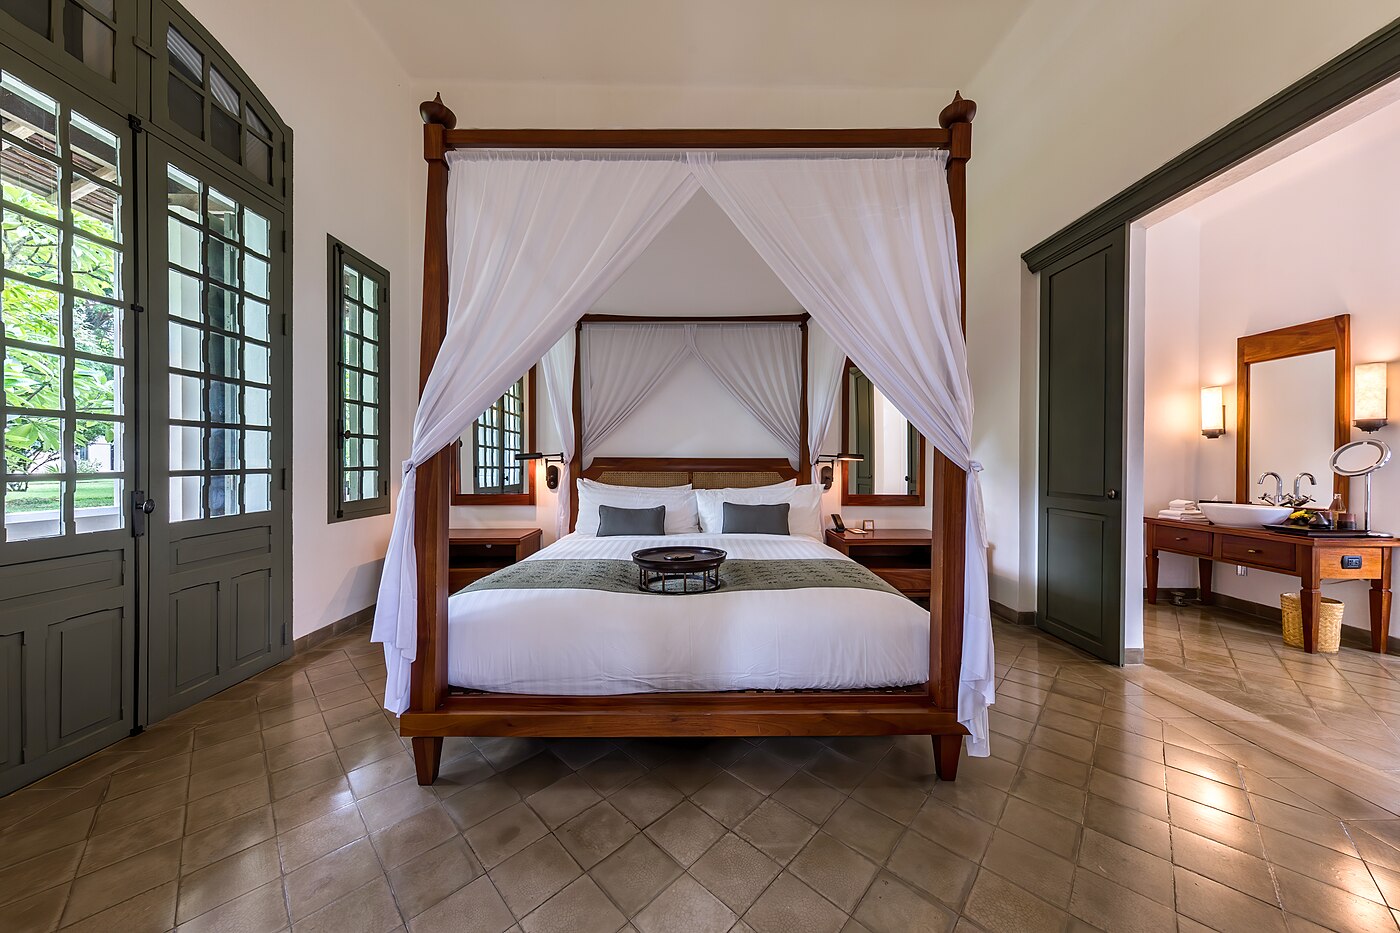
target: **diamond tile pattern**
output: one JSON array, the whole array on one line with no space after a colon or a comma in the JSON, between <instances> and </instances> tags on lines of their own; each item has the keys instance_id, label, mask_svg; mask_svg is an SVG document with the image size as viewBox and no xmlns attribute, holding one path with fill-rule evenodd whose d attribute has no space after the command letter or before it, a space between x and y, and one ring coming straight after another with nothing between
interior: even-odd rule
<instances>
[{"instance_id":1,"label":"diamond tile pattern","mask_svg":"<svg viewBox=\"0 0 1400 933\"><path fill-rule=\"evenodd\" d=\"M1347 649L1334 656L1304 656L1255 622L1208 609L1161 606L1147 609L1147 666L1112 669L1030 629L997 625L998 702L990 714L993 757L963 760L956 783L937 782L928 738L589 740L447 739L440 781L430 789L416 786L408 744L378 704L384 674L381 654L364 629L340 637L0 801L0 926L7 931L100 930L615 932L922 931L1397 930L1400 888L1400 660Z\"/></svg>"}]
</instances>

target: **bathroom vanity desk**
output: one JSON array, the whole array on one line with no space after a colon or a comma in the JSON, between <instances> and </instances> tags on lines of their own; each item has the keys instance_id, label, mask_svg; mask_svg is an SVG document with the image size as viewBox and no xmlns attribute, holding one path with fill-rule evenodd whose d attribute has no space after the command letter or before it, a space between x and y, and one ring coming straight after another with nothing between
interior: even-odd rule
<instances>
[{"instance_id":1,"label":"bathroom vanity desk","mask_svg":"<svg viewBox=\"0 0 1400 933\"><path fill-rule=\"evenodd\" d=\"M1372 651L1386 652L1391 606L1391 573L1393 549L1400 547L1400 539L1359 537L1309 537L1262 529L1250 529L1147 517L1145 521L1146 585L1148 603L1156 603L1160 551L1198 557L1201 602L1212 603L1212 571L1214 561L1299 577L1301 581L1301 603L1305 652L1315 653L1320 596L1319 584L1324 580L1371 580L1370 615Z\"/></svg>"}]
</instances>

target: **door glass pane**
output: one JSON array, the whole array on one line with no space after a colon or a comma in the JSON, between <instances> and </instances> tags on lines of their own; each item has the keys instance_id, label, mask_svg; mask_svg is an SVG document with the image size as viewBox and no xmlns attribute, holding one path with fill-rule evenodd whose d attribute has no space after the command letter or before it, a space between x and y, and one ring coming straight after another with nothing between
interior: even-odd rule
<instances>
[{"instance_id":1,"label":"door glass pane","mask_svg":"<svg viewBox=\"0 0 1400 933\"><path fill-rule=\"evenodd\" d=\"M12 16L22 24L46 38L50 38L50 8L48 0L0 0L0 9Z\"/></svg>"},{"instance_id":2,"label":"door glass pane","mask_svg":"<svg viewBox=\"0 0 1400 933\"><path fill-rule=\"evenodd\" d=\"M30 218L16 211L5 211L3 223L3 262L6 271L60 284L62 278L60 260L61 238L59 230L56 226Z\"/></svg>"},{"instance_id":3,"label":"door glass pane","mask_svg":"<svg viewBox=\"0 0 1400 933\"><path fill-rule=\"evenodd\" d=\"M46 216L57 218L61 216L60 182L61 174L60 166L5 140L3 158L0 158L0 180L3 184L4 200Z\"/></svg>"},{"instance_id":4,"label":"door glass pane","mask_svg":"<svg viewBox=\"0 0 1400 933\"><path fill-rule=\"evenodd\" d=\"M74 400L76 411L109 415L120 415L122 398L121 380L124 374L124 367L110 362L76 358L74 365Z\"/></svg>"},{"instance_id":5,"label":"door glass pane","mask_svg":"<svg viewBox=\"0 0 1400 933\"><path fill-rule=\"evenodd\" d=\"M172 25L167 28L167 49L171 69L197 85L203 86L203 54Z\"/></svg>"},{"instance_id":6,"label":"door glass pane","mask_svg":"<svg viewBox=\"0 0 1400 933\"><path fill-rule=\"evenodd\" d=\"M61 346L65 335L62 324L62 295L56 291L14 279L6 280L0 299L7 337L12 340L34 343Z\"/></svg>"},{"instance_id":7,"label":"door glass pane","mask_svg":"<svg viewBox=\"0 0 1400 933\"><path fill-rule=\"evenodd\" d=\"M198 471L204 467L201 445L202 432L200 428L185 426L170 426L170 464L172 469Z\"/></svg>"},{"instance_id":8,"label":"door glass pane","mask_svg":"<svg viewBox=\"0 0 1400 933\"><path fill-rule=\"evenodd\" d=\"M74 287L90 294L113 298L120 298L120 265L118 252L109 247L81 237L76 237L72 253L72 270Z\"/></svg>"},{"instance_id":9,"label":"door glass pane","mask_svg":"<svg viewBox=\"0 0 1400 933\"><path fill-rule=\"evenodd\" d=\"M61 535L63 527L62 515L67 483L63 481L24 477L11 479L7 484L5 496L5 523L6 539L10 541L26 540Z\"/></svg>"},{"instance_id":10,"label":"door glass pane","mask_svg":"<svg viewBox=\"0 0 1400 933\"><path fill-rule=\"evenodd\" d=\"M268 511L271 506L271 478L269 474L251 474L244 477L244 512L259 512Z\"/></svg>"},{"instance_id":11,"label":"door glass pane","mask_svg":"<svg viewBox=\"0 0 1400 933\"><path fill-rule=\"evenodd\" d=\"M74 165L88 175L108 183L120 182L118 155L119 143L117 135L89 120L78 113L73 113L70 126L70 139Z\"/></svg>"},{"instance_id":12,"label":"door glass pane","mask_svg":"<svg viewBox=\"0 0 1400 933\"><path fill-rule=\"evenodd\" d=\"M121 306L79 297L73 303L73 328L76 349L85 352L110 357L122 356L122 340L123 310Z\"/></svg>"},{"instance_id":13,"label":"door glass pane","mask_svg":"<svg viewBox=\"0 0 1400 933\"><path fill-rule=\"evenodd\" d=\"M98 74L110 80L114 75L115 32L106 24L71 0L66 0L64 11L64 44L67 52L85 64Z\"/></svg>"},{"instance_id":14,"label":"door glass pane","mask_svg":"<svg viewBox=\"0 0 1400 933\"><path fill-rule=\"evenodd\" d=\"M246 210L237 200L171 165L168 170L169 231L182 242L169 245L170 261L188 271L172 271L172 285L178 283L182 294L177 303L172 296L172 312L182 319L170 323L169 365L190 371L190 376L171 375L170 418L181 423L171 425L169 469L185 473L171 489L181 497L173 522L231 515L270 508L271 491L267 472L272 467L270 455L271 358L267 281L271 272L267 260L255 254L266 247L270 229L269 220ZM251 285L244 270L255 267L257 282Z\"/></svg>"},{"instance_id":15,"label":"door glass pane","mask_svg":"<svg viewBox=\"0 0 1400 933\"><path fill-rule=\"evenodd\" d=\"M77 227L84 232L112 241L121 240L121 232L119 227L120 195L110 189L81 177L75 177L70 198Z\"/></svg>"},{"instance_id":16,"label":"door glass pane","mask_svg":"<svg viewBox=\"0 0 1400 933\"><path fill-rule=\"evenodd\" d=\"M78 533L121 529L123 521L123 480L118 477L104 478L86 478L77 480L74 486L75 527Z\"/></svg>"},{"instance_id":17,"label":"door glass pane","mask_svg":"<svg viewBox=\"0 0 1400 933\"><path fill-rule=\"evenodd\" d=\"M178 78L174 73L168 77L168 105L171 118L186 131L199 138L203 138L203 120L204 98Z\"/></svg>"}]
</instances>

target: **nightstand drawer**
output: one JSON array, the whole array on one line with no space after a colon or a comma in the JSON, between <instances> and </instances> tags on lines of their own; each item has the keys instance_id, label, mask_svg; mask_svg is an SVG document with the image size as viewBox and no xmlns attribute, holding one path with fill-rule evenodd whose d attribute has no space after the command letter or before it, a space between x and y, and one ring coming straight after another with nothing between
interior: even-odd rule
<instances>
[{"instance_id":1,"label":"nightstand drawer","mask_svg":"<svg viewBox=\"0 0 1400 933\"><path fill-rule=\"evenodd\" d=\"M930 595L931 568L901 568L869 567L873 573L909 597L926 597Z\"/></svg>"},{"instance_id":2,"label":"nightstand drawer","mask_svg":"<svg viewBox=\"0 0 1400 933\"><path fill-rule=\"evenodd\" d=\"M1289 572L1293 572L1297 564L1296 545L1289 542L1247 537L1222 536L1220 541L1221 557L1223 561Z\"/></svg>"}]
</instances>

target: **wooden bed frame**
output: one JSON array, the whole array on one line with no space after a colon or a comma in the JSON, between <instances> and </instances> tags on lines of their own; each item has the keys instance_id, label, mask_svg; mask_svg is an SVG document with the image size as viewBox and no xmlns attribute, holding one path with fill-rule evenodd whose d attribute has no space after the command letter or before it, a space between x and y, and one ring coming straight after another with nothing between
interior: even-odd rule
<instances>
[{"instance_id":1,"label":"wooden bed frame","mask_svg":"<svg viewBox=\"0 0 1400 933\"><path fill-rule=\"evenodd\" d=\"M412 737L418 782L431 785L438 773L444 736L622 737L930 734L938 777L954 780L965 730L957 718L963 627L967 474L939 452L934 456L929 682L903 690L887 690L628 694L609 696L551 696L452 692L448 685L447 540L453 456L450 446L418 467L415 542L418 564L418 655L412 666L410 704L400 719L401 734ZM427 183L420 388L431 370L446 331L449 289L447 229L448 150L478 148L740 149L946 149L948 179L966 318L966 176L976 104L957 95L939 115L939 128L851 129L678 129L455 129L456 117L438 97L422 105ZM711 461L692 470L737 464L731 461ZM609 461L594 461L588 472L607 470ZM803 469L798 481L809 481L810 469ZM669 469L682 469L682 462L672 460Z\"/></svg>"}]
</instances>

